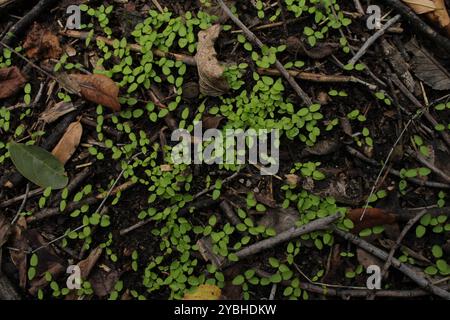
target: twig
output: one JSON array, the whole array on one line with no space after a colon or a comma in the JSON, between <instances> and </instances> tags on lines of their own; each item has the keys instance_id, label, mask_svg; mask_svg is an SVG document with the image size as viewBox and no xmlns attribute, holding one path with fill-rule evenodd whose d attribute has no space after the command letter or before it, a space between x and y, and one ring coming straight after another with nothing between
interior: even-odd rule
<instances>
[{"instance_id":1,"label":"twig","mask_svg":"<svg viewBox=\"0 0 450 320\"><path fill-rule=\"evenodd\" d=\"M20 215L20 214L25 206L26 202L27 201L30 187L30 183L28 183L27 182L26 187L25 195L21 204L15 216L11 222L11 225L15 224Z\"/></svg>"},{"instance_id":2,"label":"twig","mask_svg":"<svg viewBox=\"0 0 450 320\"><path fill-rule=\"evenodd\" d=\"M435 166L423 157L417 152L413 152L412 150L408 150L407 153L411 156L412 156L425 166L427 167L437 175L447 182L448 183L450 183L450 177L444 172Z\"/></svg>"},{"instance_id":3,"label":"twig","mask_svg":"<svg viewBox=\"0 0 450 320\"><path fill-rule=\"evenodd\" d=\"M215 188L215 186L213 186L200 192L193 196L193 200L194 200L200 197L209 192L213 191ZM222 185L223 185L235 179L240 173L240 171L237 171L230 176L226 178L222 181Z\"/></svg>"},{"instance_id":4,"label":"twig","mask_svg":"<svg viewBox=\"0 0 450 320\"><path fill-rule=\"evenodd\" d=\"M154 54L159 57L164 57L178 61L181 61L187 64L187 65L196 66L195 59L191 56L176 53L164 52L158 49L152 49ZM60 32L61 35L84 40L84 39L88 38L89 34L88 32L84 32L73 30L68 30ZM112 47L115 39L111 39L101 36L93 36L94 40L103 42ZM130 50L135 52L142 53L142 47L137 44L130 44L126 46Z\"/></svg>"},{"instance_id":5,"label":"twig","mask_svg":"<svg viewBox=\"0 0 450 320\"><path fill-rule=\"evenodd\" d=\"M399 0L382 0L386 3L391 7L395 9L406 18L411 24L415 28L423 34L431 39L434 44L439 44L439 47L443 47L446 51L450 52L450 40L447 38L441 35L429 26L419 17L415 14L413 10Z\"/></svg>"},{"instance_id":6,"label":"twig","mask_svg":"<svg viewBox=\"0 0 450 320\"><path fill-rule=\"evenodd\" d=\"M251 30L250 30L234 15L225 3L221 0L217 0L217 1L223 10L230 18L235 23L242 29L248 40L256 44L261 50L264 46L264 45ZM311 105L312 101L310 97L303 90L297 83L294 78L290 75L281 63L277 59L275 62L275 66L286 79L295 91L307 106Z\"/></svg>"},{"instance_id":7,"label":"twig","mask_svg":"<svg viewBox=\"0 0 450 320\"><path fill-rule=\"evenodd\" d=\"M398 237L394 245L391 249L389 253L388 257L382 269L381 274L381 279L385 278L386 273L392 263L392 260L396 251L401 245L401 243L408 232L422 217L422 216L426 214L427 212L428 211L424 210L420 212L415 216L415 217L408 221L408 223L407 223Z\"/></svg>"},{"instance_id":8,"label":"twig","mask_svg":"<svg viewBox=\"0 0 450 320\"><path fill-rule=\"evenodd\" d=\"M219 206L225 214L227 218L231 223L231 224L235 226L241 223L241 222L239 218L235 213L233 209L229 203L225 200L221 202Z\"/></svg>"},{"instance_id":9,"label":"twig","mask_svg":"<svg viewBox=\"0 0 450 320\"><path fill-rule=\"evenodd\" d=\"M78 187L91 173L91 168L88 167L83 170L72 179L67 186L67 196L70 196ZM54 196L51 202L53 204L58 201L62 197L62 193L63 191L61 190Z\"/></svg>"},{"instance_id":10,"label":"twig","mask_svg":"<svg viewBox=\"0 0 450 320\"><path fill-rule=\"evenodd\" d=\"M416 283L422 288L446 300L450 300L450 293L442 288L436 286L429 281L418 274L412 269L405 264L401 262L396 258L392 258L392 265ZM343 231L335 228L335 233L347 240L358 246L382 260L386 261L389 255L384 251L376 247L362 239L348 232Z\"/></svg>"},{"instance_id":11,"label":"twig","mask_svg":"<svg viewBox=\"0 0 450 320\"><path fill-rule=\"evenodd\" d=\"M421 180L416 178L411 178L405 177L406 180L419 186L425 186L435 188L449 189L450 185L438 182ZM374 160L366 157L357 150L349 146L346 147L347 152L361 160L366 162L371 165L376 166L382 166L381 164ZM402 177L399 171L391 168L390 170L389 168L389 173L393 175L401 178Z\"/></svg>"},{"instance_id":12,"label":"twig","mask_svg":"<svg viewBox=\"0 0 450 320\"><path fill-rule=\"evenodd\" d=\"M152 2L155 6L160 12L160 13L164 13L164 10L160 4L157 0L152 0Z\"/></svg>"},{"instance_id":13,"label":"twig","mask_svg":"<svg viewBox=\"0 0 450 320\"><path fill-rule=\"evenodd\" d=\"M286 231L282 232L275 236L255 243L240 250L236 252L236 256L241 260L249 257L262 251L275 246L282 243L314 231L330 228L330 225L341 217L341 213L338 213L333 215L323 218L315 220L305 225L298 227L294 227ZM231 263L228 263L224 266L227 266Z\"/></svg>"},{"instance_id":14,"label":"twig","mask_svg":"<svg viewBox=\"0 0 450 320\"><path fill-rule=\"evenodd\" d=\"M359 0L354 0L354 3L357 10L359 14L361 14L363 17L365 14L365 13L361 4Z\"/></svg>"},{"instance_id":15,"label":"twig","mask_svg":"<svg viewBox=\"0 0 450 320\"><path fill-rule=\"evenodd\" d=\"M0 208L7 207L21 201L25 198L26 194L21 194L23 195L18 196L0 203ZM38 188L28 192L28 199L35 196L39 195L44 192L44 188Z\"/></svg>"},{"instance_id":16,"label":"twig","mask_svg":"<svg viewBox=\"0 0 450 320\"><path fill-rule=\"evenodd\" d=\"M366 52L371 45L377 41L377 39L383 35L387 29L397 22L401 17L401 15L396 15L383 25L383 27L370 37L367 40L357 53L355 54L353 58L348 61L348 64L354 65Z\"/></svg>"},{"instance_id":17,"label":"twig","mask_svg":"<svg viewBox=\"0 0 450 320\"><path fill-rule=\"evenodd\" d=\"M346 83L350 82L357 83L361 84L367 87L372 91L376 91L378 87L374 84L368 83L358 78L353 76L333 75L329 75L317 73L303 72L302 71L288 70L288 73L293 77L301 79L307 81L323 83ZM281 75L280 71L276 69L270 69L258 68L257 71L259 74L276 76L277 75Z\"/></svg>"},{"instance_id":18,"label":"twig","mask_svg":"<svg viewBox=\"0 0 450 320\"><path fill-rule=\"evenodd\" d=\"M16 38L27 29L30 24L35 20L46 10L52 5L59 0L40 0L30 11L17 22L3 38L2 41L4 44L11 45Z\"/></svg>"}]
</instances>

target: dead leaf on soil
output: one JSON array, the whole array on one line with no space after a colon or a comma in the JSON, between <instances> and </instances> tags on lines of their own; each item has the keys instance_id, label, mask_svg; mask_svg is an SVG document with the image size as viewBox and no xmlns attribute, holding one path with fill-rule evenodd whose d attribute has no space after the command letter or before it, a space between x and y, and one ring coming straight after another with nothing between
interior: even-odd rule
<instances>
[{"instance_id":1,"label":"dead leaf on soil","mask_svg":"<svg viewBox=\"0 0 450 320\"><path fill-rule=\"evenodd\" d=\"M23 48L25 49L25 54L28 58L45 59L59 59L63 51L60 45L58 37L49 30L47 28L43 27L35 22L32 28L27 35L25 40L23 44Z\"/></svg>"},{"instance_id":2,"label":"dead leaf on soil","mask_svg":"<svg viewBox=\"0 0 450 320\"><path fill-rule=\"evenodd\" d=\"M221 289L214 285L202 284L191 293L186 293L183 298L183 300L217 300L220 298L221 294Z\"/></svg>"},{"instance_id":3,"label":"dead leaf on soil","mask_svg":"<svg viewBox=\"0 0 450 320\"><path fill-rule=\"evenodd\" d=\"M25 217L22 217L18 219L16 224L12 227L11 244L12 247L19 250L10 250L10 256L11 260L18 270L19 280L19 285L22 289L26 287L27 279L27 252L29 248L28 243L24 235L27 227Z\"/></svg>"},{"instance_id":4,"label":"dead leaf on soil","mask_svg":"<svg viewBox=\"0 0 450 320\"><path fill-rule=\"evenodd\" d=\"M71 102L66 102L62 101L57 103L56 104L52 103L49 108L44 111L39 117L39 119L47 124L49 124L57 120L64 115L73 111L76 109L73 103Z\"/></svg>"},{"instance_id":5,"label":"dead leaf on soil","mask_svg":"<svg viewBox=\"0 0 450 320\"><path fill-rule=\"evenodd\" d=\"M81 261L77 264L79 266L81 274L81 278L85 280L88 278L93 268L97 263L103 251L102 247L98 247L91 251L91 252L87 258Z\"/></svg>"},{"instance_id":6,"label":"dead leaf on soil","mask_svg":"<svg viewBox=\"0 0 450 320\"><path fill-rule=\"evenodd\" d=\"M323 141L319 141L312 147L308 147L302 150L300 157L305 157L313 155L327 155L333 153L339 149L340 145L341 144L337 141L333 140L321 140Z\"/></svg>"},{"instance_id":7,"label":"dead leaf on soil","mask_svg":"<svg viewBox=\"0 0 450 320\"><path fill-rule=\"evenodd\" d=\"M360 264L366 269L370 266L372 265L376 265L380 267L381 269L383 266L383 262L379 259L374 256L363 249L357 248L356 252L357 254L357 259Z\"/></svg>"},{"instance_id":8,"label":"dead leaf on soil","mask_svg":"<svg viewBox=\"0 0 450 320\"><path fill-rule=\"evenodd\" d=\"M225 70L224 66L217 60L217 52L215 51L214 44L219 35L221 27L218 23L205 30L198 33L198 46L197 53L195 56L195 60L197 64L199 77L200 92L205 95L210 96L220 96L228 92L230 88L227 81L223 75Z\"/></svg>"},{"instance_id":9,"label":"dead leaf on soil","mask_svg":"<svg viewBox=\"0 0 450 320\"><path fill-rule=\"evenodd\" d=\"M404 2L417 14L422 14L432 23L440 28L450 37L450 18L445 5L445 0L401 0Z\"/></svg>"},{"instance_id":10,"label":"dead leaf on soil","mask_svg":"<svg viewBox=\"0 0 450 320\"><path fill-rule=\"evenodd\" d=\"M82 124L78 121L77 121L70 124L66 130L64 134L58 143L52 151L52 153L64 166L72 156L76 150L80 142L83 131Z\"/></svg>"},{"instance_id":11,"label":"dead leaf on soil","mask_svg":"<svg viewBox=\"0 0 450 320\"><path fill-rule=\"evenodd\" d=\"M450 89L450 73L437 61L433 57L427 50L419 46L416 40L412 39L411 41L406 44L406 48L413 54L412 65L413 70L416 76L421 80L434 89L439 90L446 90Z\"/></svg>"},{"instance_id":12,"label":"dead leaf on soil","mask_svg":"<svg viewBox=\"0 0 450 320\"><path fill-rule=\"evenodd\" d=\"M291 208L283 209L268 209L265 215L259 220L258 225L262 225L268 228L273 228L276 232L278 234L291 228L296 226L295 224L299 219L299 214L296 210Z\"/></svg>"},{"instance_id":13,"label":"dead leaf on soil","mask_svg":"<svg viewBox=\"0 0 450 320\"><path fill-rule=\"evenodd\" d=\"M326 42L317 44L315 47L310 48L306 45L304 45L302 41L298 38L294 36L289 36L286 41L287 49L290 53L294 54L298 54L309 57L309 58L318 60L323 59L329 56L335 52L339 48L339 44L335 43Z\"/></svg>"},{"instance_id":14,"label":"dead leaf on soil","mask_svg":"<svg viewBox=\"0 0 450 320\"><path fill-rule=\"evenodd\" d=\"M15 67L11 67L5 68L0 69L0 99L4 99L9 97L15 94L26 84L26 80L18 68L14 66Z\"/></svg>"},{"instance_id":15,"label":"dead leaf on soil","mask_svg":"<svg viewBox=\"0 0 450 320\"><path fill-rule=\"evenodd\" d=\"M354 227L351 232L357 233L362 230L368 228L389 224L395 223L396 219L394 214L382 209L378 208L367 208L365 212L362 221L361 218L364 211L364 208L358 208L354 209L350 209L347 214L347 217L354 223Z\"/></svg>"},{"instance_id":16,"label":"dead leaf on soil","mask_svg":"<svg viewBox=\"0 0 450 320\"><path fill-rule=\"evenodd\" d=\"M68 76L70 80L78 84L80 91L81 95L87 100L110 108L114 111L120 111L121 108L118 97L119 92L119 88L115 82L111 79L104 75L96 74L87 75L81 74L72 74Z\"/></svg>"},{"instance_id":17,"label":"dead leaf on soil","mask_svg":"<svg viewBox=\"0 0 450 320\"><path fill-rule=\"evenodd\" d=\"M99 268L97 268L92 274L89 280L92 286L94 293L99 297L103 297L109 294L113 290L116 283L119 280L120 276L119 272L113 269L109 270L109 272Z\"/></svg>"},{"instance_id":18,"label":"dead leaf on soil","mask_svg":"<svg viewBox=\"0 0 450 320\"><path fill-rule=\"evenodd\" d=\"M224 118L225 117L220 116L216 116L205 114L202 118L202 125L204 129L217 129Z\"/></svg>"}]
</instances>

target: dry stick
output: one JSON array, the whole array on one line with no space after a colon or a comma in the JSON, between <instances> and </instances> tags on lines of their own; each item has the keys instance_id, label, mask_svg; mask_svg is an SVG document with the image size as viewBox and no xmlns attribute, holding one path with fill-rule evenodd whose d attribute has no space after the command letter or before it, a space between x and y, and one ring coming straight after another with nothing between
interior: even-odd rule
<instances>
[{"instance_id":1,"label":"dry stick","mask_svg":"<svg viewBox=\"0 0 450 320\"><path fill-rule=\"evenodd\" d=\"M371 91L376 91L378 87L374 84L368 83L358 78L353 76L333 75L329 75L317 73L303 72L302 71L288 70L288 73L293 77L301 79L307 81L323 83L346 83L350 82L359 83L368 87ZM270 69L258 68L257 72L262 75L266 75L277 76L281 75L280 71L276 69Z\"/></svg>"},{"instance_id":2,"label":"dry stick","mask_svg":"<svg viewBox=\"0 0 450 320\"><path fill-rule=\"evenodd\" d=\"M418 109L423 111L424 113L425 118L435 127L438 123L434 118L428 111L428 109L424 107L416 97L410 92L399 78L394 74L392 74L392 80L393 82L400 90ZM447 132L446 133L445 130L440 132L441 135L444 141L447 145L449 148L450 146L450 137Z\"/></svg>"},{"instance_id":3,"label":"dry stick","mask_svg":"<svg viewBox=\"0 0 450 320\"><path fill-rule=\"evenodd\" d=\"M442 36L428 25L419 17L415 14L413 10L399 0L382 0L388 4L395 9L406 18L411 24L415 28L423 34L433 40L433 43L439 44L439 46L444 48L446 51L450 52L450 39L446 38L447 37Z\"/></svg>"},{"instance_id":4,"label":"dry stick","mask_svg":"<svg viewBox=\"0 0 450 320\"><path fill-rule=\"evenodd\" d=\"M450 177L444 172L435 166L423 157L417 152L413 152L412 150L409 150L407 151L408 155L415 157L418 161L427 167L432 171L443 179L448 183L450 183Z\"/></svg>"},{"instance_id":5,"label":"dry stick","mask_svg":"<svg viewBox=\"0 0 450 320\"><path fill-rule=\"evenodd\" d=\"M428 181L421 180L416 178L410 178L406 177L405 179L410 182L419 186L425 186L435 188L440 188L449 189L450 185L438 182ZM381 164L376 161L365 156L357 150L349 146L346 147L347 152L361 160L366 162L371 165L376 166L381 166ZM401 175L399 171L391 168L388 172L395 176L402 178L401 177Z\"/></svg>"},{"instance_id":6,"label":"dry stick","mask_svg":"<svg viewBox=\"0 0 450 320\"><path fill-rule=\"evenodd\" d=\"M15 224L19 217L21 212L25 206L26 202L27 201L30 187L30 183L28 183L27 182L26 187L25 195L21 204L15 216L11 222L11 225Z\"/></svg>"},{"instance_id":7,"label":"dry stick","mask_svg":"<svg viewBox=\"0 0 450 320\"><path fill-rule=\"evenodd\" d=\"M387 29L397 22L401 17L401 15L396 15L383 25L383 27L370 37L367 40L357 53L355 54L353 58L348 61L348 64L354 65L367 51L369 47L377 41L377 39L383 35Z\"/></svg>"},{"instance_id":8,"label":"dry stick","mask_svg":"<svg viewBox=\"0 0 450 320\"><path fill-rule=\"evenodd\" d=\"M438 287L426 279L422 277L409 267L395 258L392 258L392 265L397 269L408 277L416 283L422 288L446 300L450 300L450 294L449 292ZM386 261L389 256L386 252L376 247L362 239L348 232L343 231L336 228L334 230L338 235L358 246L382 260Z\"/></svg>"},{"instance_id":9,"label":"dry stick","mask_svg":"<svg viewBox=\"0 0 450 320\"><path fill-rule=\"evenodd\" d=\"M409 120L396 140L392 146L379 172L375 181L368 197L367 197L363 212L360 218L360 221L362 221L364 217L369 204L370 200L376 189L385 169L388 164L393 153L396 147L409 127L413 122L416 118L420 118L424 112L420 112L409 119Z\"/></svg>"},{"instance_id":10,"label":"dry stick","mask_svg":"<svg viewBox=\"0 0 450 320\"><path fill-rule=\"evenodd\" d=\"M106 197L107 193L102 193L95 196L91 197L76 203L72 203L68 205L64 211L69 212L80 208L85 205L90 205L94 204L98 202ZM60 211L60 208L48 208L50 209L45 209L27 218L27 223L31 223L48 218L54 216L64 213ZM112 195L116 194L120 191L124 191L135 185L135 183L131 181L127 181L113 190Z\"/></svg>"},{"instance_id":11,"label":"dry stick","mask_svg":"<svg viewBox=\"0 0 450 320\"><path fill-rule=\"evenodd\" d=\"M187 65L196 66L195 59L191 56L186 55L167 52L164 52L158 49L153 49L152 51L156 56L169 58L177 61L181 61L187 64ZM68 30L60 32L61 35L84 40L89 36L89 32L84 32L73 30ZM105 37L101 36L94 36L93 39L97 41L98 40L112 47L115 39L109 39ZM142 47L137 44L130 44L126 46L132 51L142 53Z\"/></svg>"},{"instance_id":12,"label":"dry stick","mask_svg":"<svg viewBox=\"0 0 450 320\"><path fill-rule=\"evenodd\" d=\"M214 190L215 188L215 186L213 186L200 192L193 196L193 200L194 200L205 194ZM238 171L236 172L230 176L226 178L222 181L222 185L223 185L235 179L240 173L240 171Z\"/></svg>"},{"instance_id":13,"label":"dry stick","mask_svg":"<svg viewBox=\"0 0 450 320\"><path fill-rule=\"evenodd\" d=\"M78 187L91 173L91 168L88 167L83 170L74 177L69 183L66 188L67 188L67 196L70 196ZM62 197L63 190L61 190L55 195L51 201L51 204L53 204L57 201Z\"/></svg>"},{"instance_id":14,"label":"dry stick","mask_svg":"<svg viewBox=\"0 0 450 320\"><path fill-rule=\"evenodd\" d=\"M232 224L232 225L236 226L241 223L241 222L239 218L235 213L233 207L225 200L221 202L219 206L225 214L225 215L227 218Z\"/></svg>"},{"instance_id":15,"label":"dry stick","mask_svg":"<svg viewBox=\"0 0 450 320\"><path fill-rule=\"evenodd\" d=\"M427 212L428 211L424 210L420 212L415 216L415 217L408 221L408 223L407 223L398 237L394 245L391 249L389 253L388 257L382 269L381 274L381 279L385 278L386 273L392 263L392 260L396 251L401 245L401 243L408 232Z\"/></svg>"},{"instance_id":16,"label":"dry stick","mask_svg":"<svg viewBox=\"0 0 450 320\"><path fill-rule=\"evenodd\" d=\"M0 208L7 207L21 201L25 198L26 194L21 194L23 195L18 196L0 203ZM28 198L30 198L41 194L44 190L44 188L38 188L28 192Z\"/></svg>"},{"instance_id":17,"label":"dry stick","mask_svg":"<svg viewBox=\"0 0 450 320\"><path fill-rule=\"evenodd\" d=\"M217 1L223 10L231 19L237 25L242 29L248 40L252 42L257 45L261 49L263 49L264 45L256 36L253 32L246 27L231 11L225 3L221 0L217 0ZM275 66L286 79L295 91L307 106L312 105L312 100L303 90L297 83L294 78L290 75L281 63L277 59L275 62Z\"/></svg>"},{"instance_id":18,"label":"dry stick","mask_svg":"<svg viewBox=\"0 0 450 320\"><path fill-rule=\"evenodd\" d=\"M8 45L12 44L19 34L23 33L27 29L30 24L34 22L42 13L52 5L59 0L40 0L30 11L17 22L3 38L2 41L3 43Z\"/></svg>"},{"instance_id":19,"label":"dry stick","mask_svg":"<svg viewBox=\"0 0 450 320\"><path fill-rule=\"evenodd\" d=\"M314 231L328 229L332 223L339 219L342 215L339 213L323 218L315 220L305 225L298 227L294 227L290 229L280 233L275 236L255 243L240 250L236 252L236 256L241 260L251 256L269 248L271 248L279 244L301 236L309 233ZM228 266L232 263L229 262L224 265Z\"/></svg>"},{"instance_id":20,"label":"dry stick","mask_svg":"<svg viewBox=\"0 0 450 320\"><path fill-rule=\"evenodd\" d=\"M362 289L336 288L325 285L318 285L304 282L300 282L299 286L300 288L309 292L326 296L335 297L345 298L349 297L362 298L366 297L371 294L373 294L377 297L406 298L419 297L426 296L430 294L428 291L422 289L404 290L378 290L374 291L366 288ZM261 277L270 278L272 274L262 270L256 269L256 273ZM282 281L281 283L288 286L290 285L290 281ZM442 287L447 290L450 286L447 285Z\"/></svg>"}]
</instances>

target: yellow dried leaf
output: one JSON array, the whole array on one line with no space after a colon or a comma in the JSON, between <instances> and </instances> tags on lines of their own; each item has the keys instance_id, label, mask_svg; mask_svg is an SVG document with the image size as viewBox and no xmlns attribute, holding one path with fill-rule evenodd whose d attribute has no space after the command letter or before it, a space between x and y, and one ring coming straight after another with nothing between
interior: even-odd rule
<instances>
[{"instance_id":1,"label":"yellow dried leaf","mask_svg":"<svg viewBox=\"0 0 450 320\"><path fill-rule=\"evenodd\" d=\"M202 284L196 289L191 293L186 293L183 299L184 300L217 300L220 298L221 294L221 289L214 285Z\"/></svg>"}]
</instances>

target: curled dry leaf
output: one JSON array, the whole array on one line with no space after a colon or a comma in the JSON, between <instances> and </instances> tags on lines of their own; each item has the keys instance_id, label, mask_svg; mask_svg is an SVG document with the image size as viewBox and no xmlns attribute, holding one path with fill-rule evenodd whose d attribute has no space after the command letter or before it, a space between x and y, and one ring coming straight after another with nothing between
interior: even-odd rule
<instances>
[{"instance_id":1,"label":"curled dry leaf","mask_svg":"<svg viewBox=\"0 0 450 320\"><path fill-rule=\"evenodd\" d=\"M437 61L433 57L425 48L419 46L419 45L415 39L413 39L405 45L409 52L411 52L413 56L412 63L412 67L414 72L417 77L431 87L436 90L450 90L450 73Z\"/></svg>"},{"instance_id":2,"label":"curled dry leaf","mask_svg":"<svg viewBox=\"0 0 450 320\"><path fill-rule=\"evenodd\" d=\"M18 68L14 66L15 67L4 68L0 69L0 99L7 98L15 94L26 84L26 80Z\"/></svg>"},{"instance_id":3,"label":"curled dry leaf","mask_svg":"<svg viewBox=\"0 0 450 320\"><path fill-rule=\"evenodd\" d=\"M192 292L191 293L187 293L184 295L183 300L217 300L220 298L221 294L221 289L213 285L203 284L198 287Z\"/></svg>"},{"instance_id":4,"label":"curled dry leaf","mask_svg":"<svg viewBox=\"0 0 450 320\"><path fill-rule=\"evenodd\" d=\"M214 47L214 44L219 35L221 27L218 23L205 30L198 33L198 46L197 53L195 56L195 60L197 64L199 77L200 91L202 94L210 96L220 96L226 93L230 88L227 81L223 75L225 70L224 66L217 60L217 54Z\"/></svg>"},{"instance_id":5,"label":"curled dry leaf","mask_svg":"<svg viewBox=\"0 0 450 320\"><path fill-rule=\"evenodd\" d=\"M27 35L23 45L27 58L46 59L59 59L63 51L60 45L58 37L46 28L36 23L35 22L32 28Z\"/></svg>"},{"instance_id":6,"label":"curled dry leaf","mask_svg":"<svg viewBox=\"0 0 450 320\"><path fill-rule=\"evenodd\" d=\"M273 228L278 234L291 228L296 226L295 224L299 219L299 215L296 210L291 208L285 209L268 209L267 213L259 220L258 225L262 225L268 228Z\"/></svg>"},{"instance_id":7,"label":"curled dry leaf","mask_svg":"<svg viewBox=\"0 0 450 320\"><path fill-rule=\"evenodd\" d=\"M105 75L95 74L88 75L80 74L70 74L69 78L72 82L76 83L80 89L81 95L87 100L110 108L114 111L120 111L121 108L118 97L119 92L119 88L116 83Z\"/></svg>"},{"instance_id":8,"label":"curled dry leaf","mask_svg":"<svg viewBox=\"0 0 450 320\"><path fill-rule=\"evenodd\" d=\"M103 251L102 247L97 247L93 250L92 250L88 257L77 264L79 266L82 279L86 280L91 272L94 266L95 266Z\"/></svg>"},{"instance_id":9,"label":"curled dry leaf","mask_svg":"<svg viewBox=\"0 0 450 320\"><path fill-rule=\"evenodd\" d=\"M205 114L202 118L202 125L204 129L217 129L224 118L225 117L220 116L216 116Z\"/></svg>"},{"instance_id":10,"label":"curled dry leaf","mask_svg":"<svg viewBox=\"0 0 450 320\"><path fill-rule=\"evenodd\" d=\"M381 269L383 266L383 262L379 259L366 251L362 249L358 248L357 247L357 252L356 250L358 262L366 269L370 266L372 265L376 265L380 267Z\"/></svg>"},{"instance_id":11,"label":"curled dry leaf","mask_svg":"<svg viewBox=\"0 0 450 320\"><path fill-rule=\"evenodd\" d=\"M66 102L62 101L55 104L53 102L39 117L39 119L47 124L49 124L57 120L64 115L73 111L76 109L72 102Z\"/></svg>"},{"instance_id":12,"label":"curled dry leaf","mask_svg":"<svg viewBox=\"0 0 450 320\"><path fill-rule=\"evenodd\" d=\"M404 2L417 14L421 15L422 14L432 23L440 28L450 37L450 18L445 5L445 0L401 0Z\"/></svg>"},{"instance_id":13,"label":"curled dry leaf","mask_svg":"<svg viewBox=\"0 0 450 320\"><path fill-rule=\"evenodd\" d=\"M362 219L361 218L364 212L364 208L359 208L355 209L350 209L347 214L347 217L354 223L354 227L351 231L357 233L364 229L383 225L392 224L396 222L396 216L392 213L388 212L385 210L378 208L367 208Z\"/></svg>"},{"instance_id":14,"label":"curled dry leaf","mask_svg":"<svg viewBox=\"0 0 450 320\"><path fill-rule=\"evenodd\" d=\"M313 155L327 155L335 152L339 149L340 145L341 144L337 141L333 140L321 140L323 141L319 141L312 147L308 147L302 150L301 154L300 155L301 157L305 157Z\"/></svg>"},{"instance_id":15,"label":"curled dry leaf","mask_svg":"<svg viewBox=\"0 0 450 320\"><path fill-rule=\"evenodd\" d=\"M58 143L52 151L52 153L64 166L67 162L72 156L76 150L80 142L83 131L82 124L78 121L77 121L70 124L66 130L66 131Z\"/></svg>"}]
</instances>

